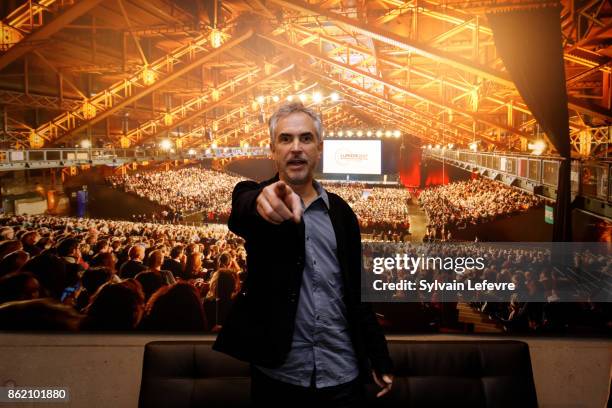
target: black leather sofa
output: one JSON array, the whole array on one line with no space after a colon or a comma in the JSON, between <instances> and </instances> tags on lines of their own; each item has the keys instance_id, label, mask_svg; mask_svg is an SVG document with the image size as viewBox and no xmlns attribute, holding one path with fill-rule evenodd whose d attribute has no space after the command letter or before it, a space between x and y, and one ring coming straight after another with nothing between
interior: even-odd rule
<instances>
[{"instance_id":1,"label":"black leather sofa","mask_svg":"<svg viewBox=\"0 0 612 408\"><path fill-rule=\"evenodd\" d=\"M379 407L420 407L519 408L537 407L537 400L530 359L528 345L518 341L389 341L390 354L396 367L393 389L389 394L379 399L375 398L376 388L374 384L368 385L368 406ZM174 342L150 342L145 347L145 351L139 401L139 407L249 407L250 381L248 364L211 350L211 342L178 341Z\"/></svg>"}]
</instances>

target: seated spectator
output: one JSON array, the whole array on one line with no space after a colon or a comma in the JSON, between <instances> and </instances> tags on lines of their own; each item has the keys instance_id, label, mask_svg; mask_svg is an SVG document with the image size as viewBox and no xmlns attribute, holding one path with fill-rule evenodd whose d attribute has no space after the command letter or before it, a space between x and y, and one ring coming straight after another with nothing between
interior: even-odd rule
<instances>
[{"instance_id":1,"label":"seated spectator","mask_svg":"<svg viewBox=\"0 0 612 408\"><path fill-rule=\"evenodd\" d=\"M144 271L137 274L135 278L142 286L145 299L145 303L148 302L152 295L158 290L167 284L164 280L161 275L155 272L151 271Z\"/></svg>"},{"instance_id":2,"label":"seated spectator","mask_svg":"<svg viewBox=\"0 0 612 408\"><path fill-rule=\"evenodd\" d=\"M5 227L0 227L0 243L1 241L10 240L14 240L15 236L14 230L13 228L8 226L3 226Z\"/></svg>"},{"instance_id":3,"label":"seated spectator","mask_svg":"<svg viewBox=\"0 0 612 408\"><path fill-rule=\"evenodd\" d=\"M65 288L69 285L70 281L66 272L66 264L62 259L55 255L49 253L42 254L31 259L22 266L21 271L30 272L35 275L41 286L41 297L51 297L60 300Z\"/></svg>"},{"instance_id":4,"label":"seated spectator","mask_svg":"<svg viewBox=\"0 0 612 408\"><path fill-rule=\"evenodd\" d=\"M173 285L164 287L158 290L151 298L147 304L146 309L146 316L143 323L144 330L161 331L202 331L206 330L207 325L201 301L194 287L187 283L181 282Z\"/></svg>"},{"instance_id":5,"label":"seated spectator","mask_svg":"<svg viewBox=\"0 0 612 408\"><path fill-rule=\"evenodd\" d=\"M117 259L113 252L102 252L104 253L99 253L93 256L91 260L91 267L105 267L109 269L113 275L119 282L119 279L116 274L117 273L116 269L116 265Z\"/></svg>"},{"instance_id":6,"label":"seated spectator","mask_svg":"<svg viewBox=\"0 0 612 408\"><path fill-rule=\"evenodd\" d=\"M16 301L10 302L0 305L0 326L4 330L19 330L30 331L34 330L49 331L53 330L62 331L78 331L82 316L71 307L49 298L21 301Z\"/></svg>"},{"instance_id":7,"label":"seated spectator","mask_svg":"<svg viewBox=\"0 0 612 408\"><path fill-rule=\"evenodd\" d=\"M175 278L181 278L184 267L185 261L184 246L179 244L173 247L170 253L170 256L165 259L162 265L162 269L167 270L171 272Z\"/></svg>"},{"instance_id":8,"label":"seated spectator","mask_svg":"<svg viewBox=\"0 0 612 408\"><path fill-rule=\"evenodd\" d=\"M137 244L129 248L128 255L129 259L120 267L119 275L121 279L127 279L134 278L138 273L148 269L143 263L145 256L145 249L143 245Z\"/></svg>"},{"instance_id":9,"label":"seated spectator","mask_svg":"<svg viewBox=\"0 0 612 408\"><path fill-rule=\"evenodd\" d=\"M149 270L159 275L162 279L164 283L170 285L176 283L175 279L171 272L166 270L162 270L161 267L163 263L164 257L162 250L153 250L149 255L147 261L147 265L149 268Z\"/></svg>"},{"instance_id":10,"label":"seated spectator","mask_svg":"<svg viewBox=\"0 0 612 408\"><path fill-rule=\"evenodd\" d=\"M21 240L23 246L23 250L29 253L30 256L33 257L41 253L42 251L36 244L40 238L40 236L37 231L29 231L22 235Z\"/></svg>"},{"instance_id":11,"label":"seated spectator","mask_svg":"<svg viewBox=\"0 0 612 408\"><path fill-rule=\"evenodd\" d=\"M141 287L139 283L133 279L129 279L118 283L106 283L93 295L88 306L84 310L86 315L81 325L81 330L102 331L121 331L134 329L140 324L144 311L144 295Z\"/></svg>"},{"instance_id":12,"label":"seated spectator","mask_svg":"<svg viewBox=\"0 0 612 408\"><path fill-rule=\"evenodd\" d=\"M4 241L0 242L0 260L10 253L21 250L23 250L23 246L20 240L8 240L8 241Z\"/></svg>"},{"instance_id":13,"label":"seated spectator","mask_svg":"<svg viewBox=\"0 0 612 408\"><path fill-rule=\"evenodd\" d=\"M66 265L65 269L68 279L75 283L79 280L81 275L88 266L86 263L82 262L80 248L80 240L73 238L66 238L57 244L57 255L62 258Z\"/></svg>"},{"instance_id":14,"label":"seated spectator","mask_svg":"<svg viewBox=\"0 0 612 408\"><path fill-rule=\"evenodd\" d=\"M28 300L40 298L40 286L38 281L32 273L26 272L12 272L0 278L0 304L12 301Z\"/></svg>"},{"instance_id":15,"label":"seated spectator","mask_svg":"<svg viewBox=\"0 0 612 408\"><path fill-rule=\"evenodd\" d=\"M204 306L206 311L207 319L213 326L218 328L223 325L231 307L234 299L240 290L240 284L236 273L228 269L219 269L214 273L210 283L210 287L206 299Z\"/></svg>"},{"instance_id":16,"label":"seated spectator","mask_svg":"<svg viewBox=\"0 0 612 408\"><path fill-rule=\"evenodd\" d=\"M20 250L11 253L5 256L0 262L0 276L13 272L19 271L22 266L29 260L29 255L27 252Z\"/></svg>"},{"instance_id":17,"label":"seated spectator","mask_svg":"<svg viewBox=\"0 0 612 408\"><path fill-rule=\"evenodd\" d=\"M92 267L84 272L81 279L81 289L76 299L75 308L78 310L82 310L88 305L91 298L102 285L110 281L113 275L111 269L104 267Z\"/></svg>"},{"instance_id":18,"label":"seated spectator","mask_svg":"<svg viewBox=\"0 0 612 408\"><path fill-rule=\"evenodd\" d=\"M202 254L198 252L194 252L186 256L187 258L185 268L181 276L182 279L185 280L193 279L201 277L203 273L202 264Z\"/></svg>"}]
</instances>

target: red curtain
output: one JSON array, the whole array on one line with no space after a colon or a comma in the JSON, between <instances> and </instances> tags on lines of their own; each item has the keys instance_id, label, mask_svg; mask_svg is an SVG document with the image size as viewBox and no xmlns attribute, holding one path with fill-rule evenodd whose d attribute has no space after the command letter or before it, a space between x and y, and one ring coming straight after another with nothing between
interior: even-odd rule
<instances>
[{"instance_id":1,"label":"red curtain","mask_svg":"<svg viewBox=\"0 0 612 408\"><path fill-rule=\"evenodd\" d=\"M410 146L401 149L399 168L400 182L407 187L420 187L421 167L421 159L422 149Z\"/></svg>"}]
</instances>

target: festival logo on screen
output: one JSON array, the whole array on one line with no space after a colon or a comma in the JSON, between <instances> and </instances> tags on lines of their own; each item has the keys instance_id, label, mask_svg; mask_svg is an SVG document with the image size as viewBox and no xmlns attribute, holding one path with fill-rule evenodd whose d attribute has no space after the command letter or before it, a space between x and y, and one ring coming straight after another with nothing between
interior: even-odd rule
<instances>
[{"instance_id":1,"label":"festival logo on screen","mask_svg":"<svg viewBox=\"0 0 612 408\"><path fill-rule=\"evenodd\" d=\"M324 140L323 159L323 173L369 174L380 174L381 170L381 140Z\"/></svg>"},{"instance_id":2,"label":"festival logo on screen","mask_svg":"<svg viewBox=\"0 0 612 408\"><path fill-rule=\"evenodd\" d=\"M368 153L360 152L354 152L349 149L345 148L339 148L335 153L335 158L336 164L343 167L359 165L361 163L368 161Z\"/></svg>"}]
</instances>

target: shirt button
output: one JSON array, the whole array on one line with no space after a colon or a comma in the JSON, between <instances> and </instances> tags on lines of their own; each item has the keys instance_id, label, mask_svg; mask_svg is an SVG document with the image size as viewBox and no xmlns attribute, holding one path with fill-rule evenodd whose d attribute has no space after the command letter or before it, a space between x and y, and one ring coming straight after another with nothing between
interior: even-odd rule
<instances>
[{"instance_id":1,"label":"shirt button","mask_svg":"<svg viewBox=\"0 0 612 408\"><path fill-rule=\"evenodd\" d=\"M316 260L313 261L314 265L316 265Z\"/></svg>"},{"instance_id":2,"label":"shirt button","mask_svg":"<svg viewBox=\"0 0 612 408\"><path fill-rule=\"evenodd\" d=\"M307 242L309 240L309 236L307 236L306 238Z\"/></svg>"}]
</instances>

